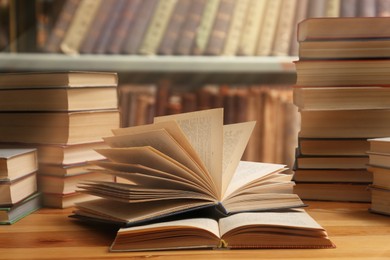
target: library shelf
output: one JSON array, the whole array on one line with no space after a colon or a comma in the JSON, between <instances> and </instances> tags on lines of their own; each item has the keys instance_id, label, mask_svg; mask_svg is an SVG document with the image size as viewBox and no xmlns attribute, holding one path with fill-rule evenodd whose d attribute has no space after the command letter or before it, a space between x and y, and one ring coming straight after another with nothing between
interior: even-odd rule
<instances>
[{"instance_id":1,"label":"library shelf","mask_svg":"<svg viewBox=\"0 0 390 260\"><path fill-rule=\"evenodd\" d=\"M127 72L142 72L175 73L179 72L186 73L247 73L265 74L270 73L294 74L295 72L293 61L298 59L296 57L244 56L152 56L130 55L96 55L92 54L84 55L72 55L39 53L0 53L0 71L7 72L37 70L35 71L50 70L85 70Z\"/></svg>"}]
</instances>

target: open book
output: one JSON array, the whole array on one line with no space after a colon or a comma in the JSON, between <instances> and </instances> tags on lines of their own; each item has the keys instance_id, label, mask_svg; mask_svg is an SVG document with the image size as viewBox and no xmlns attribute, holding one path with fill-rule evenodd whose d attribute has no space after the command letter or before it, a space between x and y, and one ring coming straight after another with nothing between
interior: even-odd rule
<instances>
[{"instance_id":1,"label":"open book","mask_svg":"<svg viewBox=\"0 0 390 260\"><path fill-rule=\"evenodd\" d=\"M303 210L297 210L286 212L273 212L239 213L219 220L200 218L187 219L119 229L116 237L110 249L112 251L136 251L159 250L200 248L223 248L236 249L243 248L247 249L252 248L333 248L334 244L329 239L325 230Z\"/></svg>"},{"instance_id":2,"label":"open book","mask_svg":"<svg viewBox=\"0 0 390 260\"><path fill-rule=\"evenodd\" d=\"M300 207L304 205L297 195L293 193L292 175L281 173L285 169L285 165L240 161L254 126L254 121L228 125L223 125L223 109L213 109L188 113L159 117L151 124L113 130L114 136L103 138L110 148L96 150L109 160L94 162L100 168L95 171L101 171L127 180L127 183L99 182L84 182L79 185L80 191L101 197L100 199L76 204L75 217L112 222L129 226L191 211L208 208L216 218L243 211L262 211Z\"/></svg>"}]
</instances>

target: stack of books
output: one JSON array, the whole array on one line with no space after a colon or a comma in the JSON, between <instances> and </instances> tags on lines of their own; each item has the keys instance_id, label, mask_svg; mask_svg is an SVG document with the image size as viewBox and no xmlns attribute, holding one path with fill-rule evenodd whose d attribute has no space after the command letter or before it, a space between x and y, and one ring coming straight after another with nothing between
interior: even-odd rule
<instances>
[{"instance_id":1,"label":"stack of books","mask_svg":"<svg viewBox=\"0 0 390 260\"><path fill-rule=\"evenodd\" d=\"M390 137L385 137L383 138L379 138L369 139L370 144L369 155L369 171L373 173L373 182L371 186L371 206L370 210L373 212L383 214L390 215Z\"/></svg>"},{"instance_id":2,"label":"stack of books","mask_svg":"<svg viewBox=\"0 0 390 260\"><path fill-rule=\"evenodd\" d=\"M283 173L285 165L278 164L240 161L256 122L252 121L223 125L223 108L217 108L174 115L155 117L153 124L114 129L114 136L104 138L110 148L96 150L109 160L94 162L99 171L127 180L116 183L108 182L87 182L80 185L81 192L99 196L96 200L77 203L73 217L81 220L112 224L116 230L121 227L111 248L112 251L134 251L197 248L328 248L335 247L327 236L326 231L301 208L304 204L293 191L292 175Z\"/></svg>"},{"instance_id":3,"label":"stack of books","mask_svg":"<svg viewBox=\"0 0 390 260\"><path fill-rule=\"evenodd\" d=\"M102 159L102 156L95 152L94 149L105 147L102 137L112 135L111 130L119 127L119 114L117 104L117 73L87 72L49 72L47 73L8 73L0 75L0 137L1 147L33 147L38 149L38 187L43 195L43 205L52 207L61 208L72 206L75 201L90 199L92 197L76 193L76 185L79 181L88 179L101 180L108 180L107 175L90 171L87 161Z\"/></svg>"},{"instance_id":4,"label":"stack of books","mask_svg":"<svg viewBox=\"0 0 390 260\"><path fill-rule=\"evenodd\" d=\"M367 171L368 157L366 153L369 147L368 138L386 137L390 135L390 71L389 52L386 51L390 46L388 25L390 21L390 17L377 17L373 18L318 18L308 19L298 24L299 58L296 62L297 80L294 89L294 103L299 109L301 117L301 127L298 137L298 148L296 153L295 168L296 193L305 199L370 202L370 193L367 187L372 181L371 173Z\"/></svg>"},{"instance_id":5,"label":"stack of books","mask_svg":"<svg viewBox=\"0 0 390 260\"><path fill-rule=\"evenodd\" d=\"M38 162L36 149L21 149L0 149L0 224L12 224L29 214L40 208L41 204L40 197L37 187L37 178Z\"/></svg>"}]
</instances>

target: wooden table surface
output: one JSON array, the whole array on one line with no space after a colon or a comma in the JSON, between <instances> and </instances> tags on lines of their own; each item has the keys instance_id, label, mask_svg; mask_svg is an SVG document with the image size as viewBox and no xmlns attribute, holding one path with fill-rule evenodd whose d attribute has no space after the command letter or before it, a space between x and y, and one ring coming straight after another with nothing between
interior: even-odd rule
<instances>
[{"instance_id":1,"label":"wooden table surface","mask_svg":"<svg viewBox=\"0 0 390 260\"><path fill-rule=\"evenodd\" d=\"M307 212L320 223L327 231L332 241L336 244L337 248L333 249L307 249L301 250L295 249L289 250L285 249L281 250L270 249L264 250L208 250L176 251L133 253L108 253L108 248L115 236L115 231L100 227L83 224L68 217L72 209L61 210L57 209L42 209L9 226L0 226L0 259L112 259L156 259L160 260L169 259L175 260L205 259L209 260L220 259L323 259L390 259L390 217L374 214L368 212L369 204L361 203L316 202L306 201L309 205Z\"/></svg>"}]
</instances>

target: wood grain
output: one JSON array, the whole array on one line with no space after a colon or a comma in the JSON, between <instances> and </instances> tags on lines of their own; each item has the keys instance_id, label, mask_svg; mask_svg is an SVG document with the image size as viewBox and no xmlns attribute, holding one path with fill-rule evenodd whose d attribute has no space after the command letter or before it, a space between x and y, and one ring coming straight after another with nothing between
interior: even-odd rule
<instances>
[{"instance_id":1,"label":"wood grain","mask_svg":"<svg viewBox=\"0 0 390 260\"><path fill-rule=\"evenodd\" d=\"M309 205L306 211L326 229L331 239L336 245L337 249L273 250L207 250L175 251L136 253L108 253L108 248L114 238L116 231L101 227L84 224L69 218L72 209L61 210L57 209L42 209L10 226L0 226L0 259L91 259L158 259L185 260L202 259L214 260L221 259L336 259L390 259L390 217L374 214L368 212L369 204L359 203L316 202L306 201Z\"/></svg>"}]
</instances>

